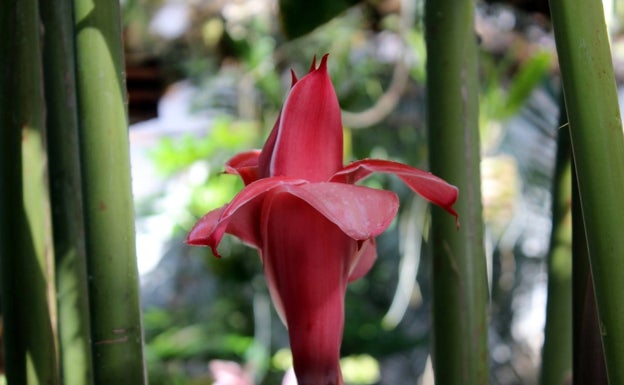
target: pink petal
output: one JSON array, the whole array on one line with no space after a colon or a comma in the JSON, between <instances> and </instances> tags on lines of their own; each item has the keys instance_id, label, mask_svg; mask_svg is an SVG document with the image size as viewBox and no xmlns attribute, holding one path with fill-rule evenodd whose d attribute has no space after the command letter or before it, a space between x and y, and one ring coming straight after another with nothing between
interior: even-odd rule
<instances>
[{"instance_id":1,"label":"pink petal","mask_svg":"<svg viewBox=\"0 0 624 385\"><path fill-rule=\"evenodd\" d=\"M276 305L281 307L288 327L294 366L299 385L342 384L339 364L340 350L344 320L344 299L351 256L356 253L357 242L344 234L343 231L309 205L286 191L276 190L267 194L262 212L262 238L265 273L270 291Z\"/></svg>"},{"instance_id":2,"label":"pink petal","mask_svg":"<svg viewBox=\"0 0 624 385\"><path fill-rule=\"evenodd\" d=\"M282 112L281 111L264 145L261 153L259 159L259 169L258 174L260 178L270 177L270 166L273 153L278 133L280 126L281 116ZM291 69L291 88L296 84L298 80L295 72Z\"/></svg>"},{"instance_id":3,"label":"pink petal","mask_svg":"<svg viewBox=\"0 0 624 385\"><path fill-rule=\"evenodd\" d=\"M260 150L252 150L250 151L243 152L236 155L226 162L225 167L226 173L239 175L243 181L245 186L258 179L258 161L260 154Z\"/></svg>"},{"instance_id":4,"label":"pink petal","mask_svg":"<svg viewBox=\"0 0 624 385\"><path fill-rule=\"evenodd\" d=\"M264 196L267 192L280 186L295 185L306 183L306 181L280 177L261 179L250 184L240 191L229 204L208 213L194 226L187 237L187 243L191 245L202 245L211 247L215 256L219 256L217 247L226 232L236 236L246 243L259 248L261 239L259 223L260 219L260 212Z\"/></svg>"},{"instance_id":5,"label":"pink petal","mask_svg":"<svg viewBox=\"0 0 624 385\"><path fill-rule=\"evenodd\" d=\"M317 70L313 70L294 84L287 97L283 107L277 132L271 152L270 176L285 176L304 179L314 182L325 181L342 167L343 137L340 107L332 84L327 72L327 56L324 56ZM269 150L272 146L265 146L262 152Z\"/></svg>"},{"instance_id":6,"label":"pink petal","mask_svg":"<svg viewBox=\"0 0 624 385\"><path fill-rule=\"evenodd\" d=\"M364 241L353 258L350 265L351 266L348 281L352 282L359 279L368 273L368 272L373 266L377 256L376 247L376 243L374 238L371 238Z\"/></svg>"},{"instance_id":7,"label":"pink petal","mask_svg":"<svg viewBox=\"0 0 624 385\"><path fill-rule=\"evenodd\" d=\"M200 246L208 246L213 247L210 243L210 236L213 232L222 214L226 207L226 205L208 212L195 224L187 236L186 244ZM214 248L216 248L215 244Z\"/></svg>"},{"instance_id":8,"label":"pink petal","mask_svg":"<svg viewBox=\"0 0 624 385\"><path fill-rule=\"evenodd\" d=\"M249 204L241 207L237 212L237 215L221 221L222 215L227 207L227 205L209 212L198 221L189 233L186 240L187 244L197 246L206 246L211 247L214 256L221 257L216 249L225 231L236 236L242 241L254 247L259 248L260 244L259 227L258 221L250 221L249 218L253 217L257 214L259 216L258 205Z\"/></svg>"},{"instance_id":9,"label":"pink petal","mask_svg":"<svg viewBox=\"0 0 624 385\"><path fill-rule=\"evenodd\" d=\"M364 240L379 235L390 225L398 210L398 198L394 192L340 183L322 182L292 186L287 189L289 193L300 198L308 203L341 229L348 236L356 240Z\"/></svg>"},{"instance_id":10,"label":"pink petal","mask_svg":"<svg viewBox=\"0 0 624 385\"><path fill-rule=\"evenodd\" d=\"M281 111L264 145L261 153L259 157L258 166L258 174L260 178L265 178L270 176L270 166L273 153L280 126L281 116Z\"/></svg>"},{"instance_id":11,"label":"pink petal","mask_svg":"<svg viewBox=\"0 0 624 385\"><path fill-rule=\"evenodd\" d=\"M400 163L386 160L368 159L364 159L352 163L345 167L334 175L330 180L334 182L350 183L354 183L365 178L371 174L376 172L396 174L408 187L429 201L441 207L454 216L459 227L458 215L453 208L458 196L458 189L454 186L428 172Z\"/></svg>"}]
</instances>

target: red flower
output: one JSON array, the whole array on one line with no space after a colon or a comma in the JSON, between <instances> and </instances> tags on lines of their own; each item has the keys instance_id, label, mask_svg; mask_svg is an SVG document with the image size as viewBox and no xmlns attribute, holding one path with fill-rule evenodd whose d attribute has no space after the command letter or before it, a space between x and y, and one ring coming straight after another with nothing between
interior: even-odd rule
<instances>
[{"instance_id":1,"label":"red flower","mask_svg":"<svg viewBox=\"0 0 624 385\"><path fill-rule=\"evenodd\" d=\"M288 328L295 370L299 385L336 385L343 384L339 366L339 355L344 323L344 300L347 284L367 273L376 258L375 238L388 227L398 210L398 198L393 192L352 185L375 172L395 174L414 191L431 202L442 207L457 218L452 207L459 193L455 187L427 172L397 162L367 159L358 161L343 167L343 137L340 110L333 86L328 75L325 55L317 69L314 61L308 74L298 81L293 73L293 85L287 97L280 115L262 150L241 153L226 163L226 172L239 175L246 185L229 204L208 213L195 225L188 236L187 242L192 245L207 245L218 255L217 247L225 232L231 234L257 249L263 262L265 275L275 307Z\"/></svg>"}]
</instances>

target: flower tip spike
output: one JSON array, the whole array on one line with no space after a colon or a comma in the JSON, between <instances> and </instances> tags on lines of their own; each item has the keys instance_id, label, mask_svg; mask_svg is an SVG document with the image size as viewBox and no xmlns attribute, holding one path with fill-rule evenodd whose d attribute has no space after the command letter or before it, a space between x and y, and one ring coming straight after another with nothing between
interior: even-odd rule
<instances>
[{"instance_id":1,"label":"flower tip spike","mask_svg":"<svg viewBox=\"0 0 624 385\"><path fill-rule=\"evenodd\" d=\"M298 79L294 70L292 68L291 71L291 88L295 85L298 80Z\"/></svg>"},{"instance_id":2,"label":"flower tip spike","mask_svg":"<svg viewBox=\"0 0 624 385\"><path fill-rule=\"evenodd\" d=\"M309 71L310 72L314 71L315 69L316 71L316 55L314 55L312 61Z\"/></svg>"},{"instance_id":3,"label":"flower tip spike","mask_svg":"<svg viewBox=\"0 0 624 385\"><path fill-rule=\"evenodd\" d=\"M321 62L318 68L318 70L320 70L326 72L327 70L327 61L329 54L330 53L327 53L322 57Z\"/></svg>"}]
</instances>

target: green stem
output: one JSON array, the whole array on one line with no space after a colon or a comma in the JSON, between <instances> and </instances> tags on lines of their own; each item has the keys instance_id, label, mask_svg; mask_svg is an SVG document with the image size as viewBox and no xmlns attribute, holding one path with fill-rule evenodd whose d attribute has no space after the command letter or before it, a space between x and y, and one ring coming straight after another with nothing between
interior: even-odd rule
<instances>
[{"instance_id":1,"label":"green stem","mask_svg":"<svg viewBox=\"0 0 624 385\"><path fill-rule=\"evenodd\" d=\"M572 359L572 214L571 209L572 191L571 187L572 183L570 140L564 103L561 103L561 119L562 127L559 131L555 173L553 180L552 203L552 229L550 243L550 251L548 257L548 300L546 310L546 320L542 358L541 379L541 385L564 385L571 379Z\"/></svg>"},{"instance_id":2,"label":"green stem","mask_svg":"<svg viewBox=\"0 0 624 385\"><path fill-rule=\"evenodd\" d=\"M54 276L45 146L43 93L41 83L41 71L39 14L36 0L0 1L0 64L0 167L0 250L2 277L2 308L5 368L8 384L58 384L58 374L55 338Z\"/></svg>"},{"instance_id":3,"label":"green stem","mask_svg":"<svg viewBox=\"0 0 624 385\"><path fill-rule=\"evenodd\" d=\"M624 190L624 140L607 31L601 1L551 0L550 5L569 121L583 216L587 238L590 262L609 382L613 384L624 384L624 308L621 304L624 291L624 237L620 236L624 225L624 202L621 195Z\"/></svg>"},{"instance_id":4,"label":"green stem","mask_svg":"<svg viewBox=\"0 0 624 385\"><path fill-rule=\"evenodd\" d=\"M488 384L487 313L488 294L483 234L482 207L480 189L480 159L478 121L477 49L474 28L474 2L467 0L428 0L425 12L427 55L427 88L430 162L433 173L458 186L460 194L456 207L462 224L458 231L452 218L434 207L432 211L433 260L433 361L436 383L448 385L459 384Z\"/></svg>"},{"instance_id":5,"label":"green stem","mask_svg":"<svg viewBox=\"0 0 624 385\"><path fill-rule=\"evenodd\" d=\"M573 384L607 385L608 384L596 304L595 296L589 264L589 259L585 229L582 216L576 173L572 174L572 226L573 272ZM573 160L571 166L575 169Z\"/></svg>"},{"instance_id":6,"label":"green stem","mask_svg":"<svg viewBox=\"0 0 624 385\"><path fill-rule=\"evenodd\" d=\"M135 244L133 200L131 190L126 96L123 67L119 2L102 0L74 0L76 66L79 130L85 222L93 355L94 359L94 376L96 384L137 385L145 383L144 367Z\"/></svg>"},{"instance_id":7,"label":"green stem","mask_svg":"<svg viewBox=\"0 0 624 385\"><path fill-rule=\"evenodd\" d=\"M73 27L73 9L70 1L45 1L40 1L41 16L45 32L43 36L43 57L47 114L48 152L50 168L52 216L56 265L57 298L59 313L59 334L61 371L64 385L86 385L92 383L92 371L86 265L86 256L84 242L84 231L80 173L80 162L78 146L78 129L76 103Z\"/></svg>"}]
</instances>

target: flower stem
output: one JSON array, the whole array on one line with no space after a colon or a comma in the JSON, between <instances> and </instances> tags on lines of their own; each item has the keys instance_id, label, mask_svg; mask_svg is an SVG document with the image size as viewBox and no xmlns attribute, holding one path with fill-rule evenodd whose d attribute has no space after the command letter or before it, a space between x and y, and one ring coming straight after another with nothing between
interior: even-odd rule
<instances>
[{"instance_id":1,"label":"flower stem","mask_svg":"<svg viewBox=\"0 0 624 385\"><path fill-rule=\"evenodd\" d=\"M486 315L488 294L483 237L482 207L480 189L480 159L478 121L477 38L474 31L474 2L467 0L428 0L426 4L425 14L427 57L427 88L430 162L433 173L459 188L460 193L456 208L462 224L459 230L451 216L434 206L432 210L433 261L433 361L436 383L448 385L461 384L488 384L487 319Z\"/></svg>"},{"instance_id":2,"label":"flower stem","mask_svg":"<svg viewBox=\"0 0 624 385\"><path fill-rule=\"evenodd\" d=\"M61 370L61 376L65 385L87 385L92 383L92 371L86 265L86 254L84 242L84 228L78 141L78 128L76 102L73 26L73 9L70 1L40 1L40 8L41 17L45 32L43 36L43 67L47 117L46 121L50 179L50 196L53 209L52 213L59 322L59 346Z\"/></svg>"},{"instance_id":3,"label":"flower stem","mask_svg":"<svg viewBox=\"0 0 624 385\"><path fill-rule=\"evenodd\" d=\"M607 31L601 2L587 2L571 0L551 0L550 5L570 127L573 154L575 160L583 218L586 230L591 271L595 292L609 383L614 384L624 384L624 330L624 309L621 305L624 291L624 239L621 235L621 230L624 226L624 202L621 195L624 190L624 140Z\"/></svg>"},{"instance_id":4,"label":"flower stem","mask_svg":"<svg viewBox=\"0 0 624 385\"><path fill-rule=\"evenodd\" d=\"M145 383L142 343L142 328L140 314L134 228L134 216L130 177L129 147L127 129L126 96L123 67L119 2L100 0L74 0L76 71L83 196L84 200L87 260L95 382L99 384L137 385Z\"/></svg>"},{"instance_id":5,"label":"flower stem","mask_svg":"<svg viewBox=\"0 0 624 385\"><path fill-rule=\"evenodd\" d=\"M2 311L5 373L8 384L44 384L53 385L59 383L55 339L54 274L48 192L47 167L45 148L44 111L41 71L39 10L37 0L0 1L0 64L0 252L2 276Z\"/></svg>"}]
</instances>

